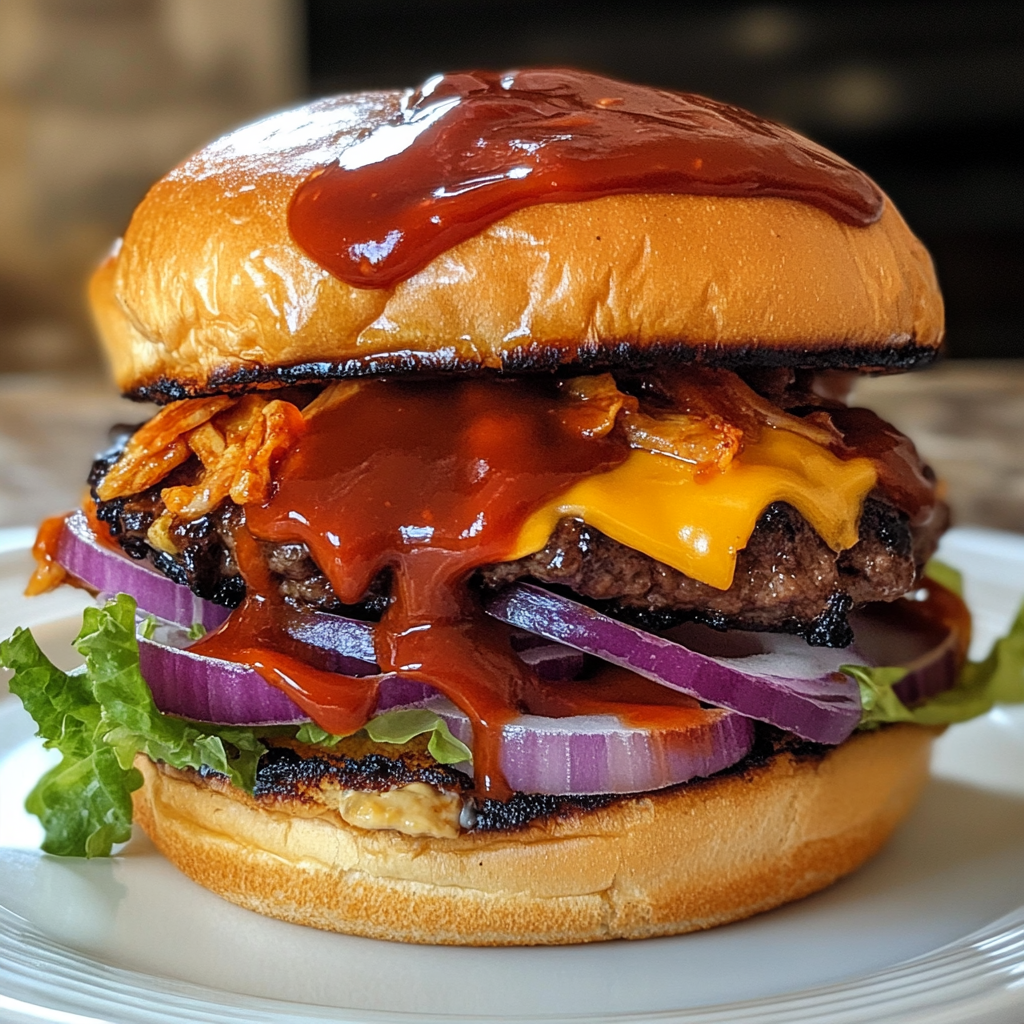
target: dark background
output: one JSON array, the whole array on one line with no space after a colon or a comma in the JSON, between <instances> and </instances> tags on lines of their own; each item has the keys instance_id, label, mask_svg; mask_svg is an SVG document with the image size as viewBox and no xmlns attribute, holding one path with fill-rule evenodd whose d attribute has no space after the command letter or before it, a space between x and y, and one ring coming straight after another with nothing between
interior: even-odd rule
<instances>
[{"instance_id":1,"label":"dark background","mask_svg":"<svg viewBox=\"0 0 1024 1024\"><path fill-rule=\"evenodd\" d=\"M691 4L594 0L586 4L469 0L305 0L308 94L415 85L434 72L471 68L503 69L531 64L576 66L635 81L712 95L788 124L825 144L871 174L890 195L933 254L947 303L949 355L961 357L1024 357L1024 166L1018 149L1024 115L1024 4Z\"/></svg>"}]
</instances>

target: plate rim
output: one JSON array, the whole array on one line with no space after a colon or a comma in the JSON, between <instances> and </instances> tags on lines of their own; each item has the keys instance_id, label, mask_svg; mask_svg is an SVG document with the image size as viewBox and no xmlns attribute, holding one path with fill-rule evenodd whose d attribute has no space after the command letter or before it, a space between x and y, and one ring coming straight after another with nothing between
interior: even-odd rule
<instances>
[{"instance_id":1,"label":"plate rim","mask_svg":"<svg viewBox=\"0 0 1024 1024\"><path fill-rule=\"evenodd\" d=\"M388 1022L434 1021L461 1024L468 1021L539 1022L546 1024L578 1024L586 1019L611 1024L631 1022L676 1022L680 1024L780 1024L821 1019L840 1024L876 1020L883 1003L887 1022L936 1021L935 1010L944 1009L948 1020L965 1020L965 1016L948 1017L949 1010L985 1009L983 1002L1002 1004L1008 1009L1024 1007L1024 909L1024 905L970 934L923 955L885 969L837 983L764 998L694 1008L617 1014L595 1019L592 1015L535 1015L517 1018L473 1015L422 1015L401 1011L354 1010L248 996L110 965L48 938L6 908L0 907L0 1004L0 1009L51 1010L51 1020L82 1024L116 1019L91 1016L92 1008L130 1012L116 1020L144 1024L158 1020L202 1024L288 1024L305 1020ZM75 992L89 1017L62 1009L56 1000L39 999L43 983L52 990L55 978L60 981L60 993ZM10 982L21 983L22 995L35 996L34 1003L16 998ZM160 1016L154 1016L146 1007L155 995L161 998ZM8 942L12 937L21 947L21 957L9 957Z\"/></svg>"}]
</instances>

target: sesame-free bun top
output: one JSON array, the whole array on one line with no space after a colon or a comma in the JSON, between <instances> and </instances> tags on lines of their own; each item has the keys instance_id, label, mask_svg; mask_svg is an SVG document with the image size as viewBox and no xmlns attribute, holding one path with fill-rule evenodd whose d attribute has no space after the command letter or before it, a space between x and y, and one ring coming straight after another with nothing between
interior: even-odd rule
<instances>
[{"instance_id":1,"label":"sesame-free bun top","mask_svg":"<svg viewBox=\"0 0 1024 1024\"><path fill-rule=\"evenodd\" d=\"M716 363L896 369L928 361L940 346L943 329L942 303L929 256L887 199L881 218L866 228L846 225L814 205L783 198L726 198L681 194L627 194L580 202L545 203L520 209L436 257L419 272L389 288L356 288L333 276L299 249L288 230L288 204L309 173L331 163L344 146L394 115L401 93L381 91L326 99L264 119L218 139L156 182L135 212L122 242L97 270L89 290L93 311L118 384L125 393L158 400L337 377L412 370L545 369L567 364L590 366L649 365L661 359L700 359Z\"/></svg>"}]
</instances>

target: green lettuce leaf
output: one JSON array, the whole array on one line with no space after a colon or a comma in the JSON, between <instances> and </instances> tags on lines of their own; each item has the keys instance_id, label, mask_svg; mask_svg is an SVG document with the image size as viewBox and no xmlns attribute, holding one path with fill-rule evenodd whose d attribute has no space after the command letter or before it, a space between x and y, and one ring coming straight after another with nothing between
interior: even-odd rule
<instances>
[{"instance_id":1,"label":"green lettuce leaf","mask_svg":"<svg viewBox=\"0 0 1024 1024\"><path fill-rule=\"evenodd\" d=\"M472 751L451 733L446 723L438 715L425 709L406 708L388 711L367 723L364 730L371 740L382 743L403 744L420 735L430 733L427 750L439 764L458 764L472 759ZM328 733L311 722L299 727L295 738L301 742L324 746L334 746L344 738Z\"/></svg>"},{"instance_id":2,"label":"green lettuce leaf","mask_svg":"<svg viewBox=\"0 0 1024 1024\"><path fill-rule=\"evenodd\" d=\"M392 710L374 718L364 727L368 737L376 742L403 744L415 737L427 733L431 734L427 746L428 751L437 762L444 764L454 764L472 760L472 751L452 734L444 720L429 710L409 708Z\"/></svg>"},{"instance_id":3,"label":"green lettuce leaf","mask_svg":"<svg viewBox=\"0 0 1024 1024\"><path fill-rule=\"evenodd\" d=\"M232 782L251 793L259 757L266 748L251 729L194 724L159 712L139 669L134 599L120 594L103 608L88 608L75 646L86 660L85 668L64 674L47 659L28 630L20 629L0 644L0 665L14 670L9 689L20 697L48 747L59 750L63 760L41 778L26 800L27 810L39 817L46 834L42 849L53 854L90 857L108 855L113 844L129 839L131 822L131 792L143 784L141 774L131 766L137 752L179 768L207 766L227 776Z\"/></svg>"},{"instance_id":4,"label":"green lettuce leaf","mask_svg":"<svg viewBox=\"0 0 1024 1024\"><path fill-rule=\"evenodd\" d=\"M299 742L328 747L332 747L338 744L344 737L330 733L310 721L298 727L295 737Z\"/></svg>"},{"instance_id":5,"label":"green lettuce leaf","mask_svg":"<svg viewBox=\"0 0 1024 1024\"><path fill-rule=\"evenodd\" d=\"M39 818L45 830L44 851L58 855L93 856L108 854L112 844L125 841L130 837L132 809L130 793L142 785L142 777L133 767L123 768L112 749L104 743L101 709L93 698L85 670L65 674L50 663L28 630L18 629L9 640L0 642L0 664L15 671L9 685L35 720L47 747L60 751L61 762L44 774L28 796L25 807Z\"/></svg>"},{"instance_id":6,"label":"green lettuce leaf","mask_svg":"<svg viewBox=\"0 0 1024 1024\"><path fill-rule=\"evenodd\" d=\"M1024 703L1024 605L1023 603L1008 633L996 642L988 656L981 662L966 662L954 686L917 707L908 709L891 689L906 675L906 670L898 667L871 668L854 665L842 665L840 669L853 677L859 684L863 711L860 728L873 728L888 722L910 722L922 725L946 725L967 720L986 713L997 703Z\"/></svg>"},{"instance_id":7,"label":"green lettuce leaf","mask_svg":"<svg viewBox=\"0 0 1024 1024\"><path fill-rule=\"evenodd\" d=\"M928 577L959 596L963 597L963 587L962 574L956 569L937 559L930 559L925 567L924 574Z\"/></svg>"},{"instance_id":8,"label":"green lettuce leaf","mask_svg":"<svg viewBox=\"0 0 1024 1024\"><path fill-rule=\"evenodd\" d=\"M47 747L58 750L62 760L39 780L26 801L26 808L40 819L45 831L43 850L56 855L93 857L109 855L114 844L127 841L131 833L132 811L131 793L142 785L142 776L132 765L138 752L176 768L212 768L249 793L253 791L259 758L266 749L263 738L290 735L306 742L330 746L341 740L311 723L298 727L265 727L258 730L191 722L159 712L139 668L135 601L121 594L102 607L86 608L81 631L73 644L85 659L85 666L67 674L51 664L28 630L20 629L0 644L0 666L14 670L9 689L23 701ZM374 741L400 744L429 732L428 750L439 763L458 763L471 759L470 749L454 737L440 717L423 709L395 709L372 720L365 729Z\"/></svg>"}]
</instances>

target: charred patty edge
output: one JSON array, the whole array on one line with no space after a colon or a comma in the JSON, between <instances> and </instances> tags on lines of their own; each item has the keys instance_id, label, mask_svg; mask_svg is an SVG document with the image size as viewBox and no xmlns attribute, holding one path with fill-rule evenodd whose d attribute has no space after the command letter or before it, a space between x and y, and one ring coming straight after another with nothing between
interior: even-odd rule
<instances>
[{"instance_id":1,"label":"charred patty edge","mask_svg":"<svg viewBox=\"0 0 1024 1024\"><path fill-rule=\"evenodd\" d=\"M910 588L922 569L909 553L913 539L904 516L886 504L870 499L865 508L861 543L837 555L824 552L823 543L795 510L777 503L761 513L752 543L763 529L778 529L776 557L797 564L809 557L806 533L812 533L818 549L809 554L827 564L833 581L822 590L822 581L772 568L793 592L786 603L758 590L765 582L741 571L731 591L713 592L654 559L617 543L581 521L579 525L590 541L597 540L606 548L621 549L624 558L642 561L656 584L675 579L692 585L687 595L665 598L653 584L648 595L623 592L606 599L588 589L580 576L573 580L527 566L531 558L483 567L471 578L474 587L491 592L522 578L588 605L604 613L649 630L665 629L685 621L697 621L718 629L735 628L800 635L813 645L844 647L853 640L847 617L853 608L870 601L894 599ZM232 609L245 597L245 585L234 564L230 532L238 508L228 505L181 528L182 551L176 556L156 549L145 539L148 526L158 516L159 491L97 503L97 517L108 524L111 534L132 559L149 561L154 568L202 598ZM266 556L282 596L295 606L376 622L389 604L387 579L377 579L363 601L352 606L337 603L329 584L310 559L280 558L268 549ZM880 576L871 569L858 568L854 561L860 549L889 557L895 565ZM281 563L288 560L294 565L306 560L308 576ZM722 608L729 601L740 604L731 612ZM860 591L856 599L848 592L852 587ZM795 522L804 533L790 529Z\"/></svg>"}]
</instances>

